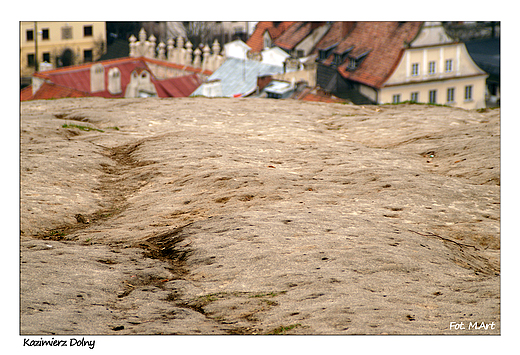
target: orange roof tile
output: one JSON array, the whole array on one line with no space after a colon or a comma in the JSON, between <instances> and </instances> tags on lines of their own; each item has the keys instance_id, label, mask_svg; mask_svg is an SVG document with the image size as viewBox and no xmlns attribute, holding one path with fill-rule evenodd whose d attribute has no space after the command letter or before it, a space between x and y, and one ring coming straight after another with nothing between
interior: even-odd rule
<instances>
[{"instance_id":1,"label":"orange roof tile","mask_svg":"<svg viewBox=\"0 0 520 355\"><path fill-rule=\"evenodd\" d=\"M33 95L31 86L26 87L21 93L21 101L50 99L69 98L86 97L90 96L89 93L80 91L72 88L65 87L52 83L48 82L44 82L40 87L37 92ZM30 93L30 95L27 94Z\"/></svg>"},{"instance_id":2,"label":"orange roof tile","mask_svg":"<svg viewBox=\"0 0 520 355\"><path fill-rule=\"evenodd\" d=\"M319 49L327 49L331 47L340 43L355 26L355 22L334 22L331 27L328 31L317 44L312 54L316 54Z\"/></svg>"},{"instance_id":3,"label":"orange roof tile","mask_svg":"<svg viewBox=\"0 0 520 355\"><path fill-rule=\"evenodd\" d=\"M139 71L146 70L152 74L151 79L155 86L159 97L180 97L189 96L201 83L201 79L198 74L212 75L212 71L177 64L143 57L135 58L128 57L117 59L60 68L36 73L32 76L45 80L45 84L40 87L37 92L33 96L31 86L21 91L21 101L40 99L71 97L97 96L111 98L120 97L124 97L124 92L126 87L130 81L130 75L135 70ZM102 64L105 69L105 82L108 82L108 69L116 67L120 70L121 80L122 92L118 94L111 94L105 86L105 90L93 93L90 92L90 67L95 64ZM159 80L155 77L147 64L153 64L185 71L192 74L181 77Z\"/></svg>"},{"instance_id":4,"label":"orange roof tile","mask_svg":"<svg viewBox=\"0 0 520 355\"><path fill-rule=\"evenodd\" d=\"M274 44L282 49L291 50L305 38L315 29L321 26L325 25L325 22L297 22L292 25L280 35Z\"/></svg>"},{"instance_id":5,"label":"orange roof tile","mask_svg":"<svg viewBox=\"0 0 520 355\"><path fill-rule=\"evenodd\" d=\"M351 48L352 50L338 67L338 71L344 78L362 83L375 88L381 88L397 66L404 51L405 47L405 43L411 42L417 35L423 22L357 22L351 32L338 44L333 53L342 54ZM348 70L349 56L356 58L368 51L368 54L355 70ZM330 65L334 59L332 54L323 64Z\"/></svg>"},{"instance_id":6,"label":"orange roof tile","mask_svg":"<svg viewBox=\"0 0 520 355\"><path fill-rule=\"evenodd\" d=\"M287 21L279 23L277 27L274 22L270 21L261 21L257 23L257 24L253 33L246 43L250 47L252 52L261 52L264 48L263 38L265 31L268 31L270 37L273 42L292 25L296 22L292 21Z\"/></svg>"},{"instance_id":7,"label":"orange roof tile","mask_svg":"<svg viewBox=\"0 0 520 355\"><path fill-rule=\"evenodd\" d=\"M349 103L348 100L341 99L334 96L322 90L315 87L316 88L306 88L300 93L293 98L298 100L318 102L333 103Z\"/></svg>"}]
</instances>

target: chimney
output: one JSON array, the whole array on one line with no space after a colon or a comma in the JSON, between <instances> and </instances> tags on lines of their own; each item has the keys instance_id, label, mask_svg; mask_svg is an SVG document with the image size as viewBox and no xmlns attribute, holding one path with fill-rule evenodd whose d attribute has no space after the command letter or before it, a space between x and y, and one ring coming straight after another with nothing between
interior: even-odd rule
<instances>
[{"instance_id":1,"label":"chimney","mask_svg":"<svg viewBox=\"0 0 520 355\"><path fill-rule=\"evenodd\" d=\"M272 76L268 75L264 75L266 76L261 76L257 77L257 81L258 91L262 91L272 80Z\"/></svg>"},{"instance_id":2,"label":"chimney","mask_svg":"<svg viewBox=\"0 0 520 355\"><path fill-rule=\"evenodd\" d=\"M326 23L327 22L311 22L311 31L315 30L316 28L320 27Z\"/></svg>"},{"instance_id":3,"label":"chimney","mask_svg":"<svg viewBox=\"0 0 520 355\"><path fill-rule=\"evenodd\" d=\"M342 22L341 37L343 38L347 36L354 28L355 26L355 22L349 21L345 21L347 22Z\"/></svg>"},{"instance_id":4,"label":"chimney","mask_svg":"<svg viewBox=\"0 0 520 355\"><path fill-rule=\"evenodd\" d=\"M102 64L95 64L90 67L90 92L92 93L102 91L106 90L105 89L105 75L104 68Z\"/></svg>"}]
</instances>

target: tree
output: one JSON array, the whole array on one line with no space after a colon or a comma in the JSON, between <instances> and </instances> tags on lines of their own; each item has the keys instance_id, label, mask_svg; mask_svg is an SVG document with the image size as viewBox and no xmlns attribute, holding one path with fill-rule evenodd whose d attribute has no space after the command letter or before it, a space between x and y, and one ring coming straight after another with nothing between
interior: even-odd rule
<instances>
[{"instance_id":1,"label":"tree","mask_svg":"<svg viewBox=\"0 0 520 355\"><path fill-rule=\"evenodd\" d=\"M200 44L204 45L207 44L211 45L211 44L216 38L220 39L222 28L216 22L200 21L195 21L193 22L184 22L184 27L186 28L186 32L188 40L193 44L193 48L197 48Z\"/></svg>"}]
</instances>

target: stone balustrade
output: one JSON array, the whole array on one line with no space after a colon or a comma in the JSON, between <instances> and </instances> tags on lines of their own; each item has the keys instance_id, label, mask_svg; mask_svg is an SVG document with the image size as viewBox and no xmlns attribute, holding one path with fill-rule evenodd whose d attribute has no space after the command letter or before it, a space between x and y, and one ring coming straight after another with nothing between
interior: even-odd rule
<instances>
[{"instance_id":1,"label":"stone balustrade","mask_svg":"<svg viewBox=\"0 0 520 355\"><path fill-rule=\"evenodd\" d=\"M148 37L143 27L139 33L139 40L133 35L129 38L130 46L130 57L145 57L153 59L164 60L172 63L199 68L205 70L216 71L225 60L225 54L217 40L213 42L211 49L207 43L202 49L198 48L193 49L193 44L189 41L185 42L184 37L179 37L175 40L171 38L167 40L166 44L162 42L156 45L156 39L153 34Z\"/></svg>"}]
</instances>

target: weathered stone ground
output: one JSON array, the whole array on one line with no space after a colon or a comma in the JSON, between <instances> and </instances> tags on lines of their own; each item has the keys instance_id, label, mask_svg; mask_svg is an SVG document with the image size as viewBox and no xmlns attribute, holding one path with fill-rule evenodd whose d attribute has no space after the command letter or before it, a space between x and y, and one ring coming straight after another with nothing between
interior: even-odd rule
<instances>
[{"instance_id":1,"label":"weathered stone ground","mask_svg":"<svg viewBox=\"0 0 520 355\"><path fill-rule=\"evenodd\" d=\"M424 105L375 106L371 107L257 99L138 99L112 100L88 98L21 103L21 180L20 299L21 334L454 334L449 322L494 323L494 328L460 331L455 334L500 334L500 110L473 111Z\"/></svg>"}]
</instances>

